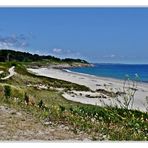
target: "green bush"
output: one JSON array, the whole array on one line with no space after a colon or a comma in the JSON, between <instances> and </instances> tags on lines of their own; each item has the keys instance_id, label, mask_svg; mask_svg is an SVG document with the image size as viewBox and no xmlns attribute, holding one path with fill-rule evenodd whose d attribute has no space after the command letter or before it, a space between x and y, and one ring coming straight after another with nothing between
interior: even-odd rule
<instances>
[{"instance_id":1,"label":"green bush","mask_svg":"<svg viewBox=\"0 0 148 148\"><path fill-rule=\"evenodd\" d=\"M5 85L4 88L5 97L8 99L11 95L11 87L9 85Z\"/></svg>"}]
</instances>

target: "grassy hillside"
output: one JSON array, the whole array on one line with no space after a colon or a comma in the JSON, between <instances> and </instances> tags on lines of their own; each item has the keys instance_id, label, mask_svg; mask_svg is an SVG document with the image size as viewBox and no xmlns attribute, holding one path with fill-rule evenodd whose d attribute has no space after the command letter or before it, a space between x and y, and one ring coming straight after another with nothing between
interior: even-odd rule
<instances>
[{"instance_id":1,"label":"grassy hillside","mask_svg":"<svg viewBox=\"0 0 148 148\"><path fill-rule=\"evenodd\" d=\"M72 64L76 63L89 65L90 64L86 61L81 59L70 59L72 58L61 59L53 56L47 55L49 56L42 56L37 54L33 54L26 52L17 51L11 50L7 50L1 49L0 52L0 62L10 62L14 61L28 63L33 64L34 61L34 65L38 65L36 64L42 65L46 65L51 63L54 64L59 63L57 64L61 63L66 64L64 63Z\"/></svg>"},{"instance_id":2,"label":"grassy hillside","mask_svg":"<svg viewBox=\"0 0 148 148\"><path fill-rule=\"evenodd\" d=\"M45 120L51 123L54 128L59 125L63 125L68 127L69 131L73 132L76 135L80 133L87 134L89 139L96 140L148 140L148 114L137 111L122 109L113 108L107 107L104 108L96 106L89 105L85 105L66 100L62 96L62 91L73 90L77 90L88 91L89 88L68 82L34 75L27 72L25 67L22 63L14 62L7 62L3 63L0 63L0 69L6 70L13 65L15 65L17 74L12 77L8 80L2 81L1 79L0 86L0 105L1 105L16 109L18 112L22 111L33 116L39 123L44 123ZM35 105L25 105L25 93L35 101ZM44 88L40 86L47 86Z\"/></svg>"}]
</instances>

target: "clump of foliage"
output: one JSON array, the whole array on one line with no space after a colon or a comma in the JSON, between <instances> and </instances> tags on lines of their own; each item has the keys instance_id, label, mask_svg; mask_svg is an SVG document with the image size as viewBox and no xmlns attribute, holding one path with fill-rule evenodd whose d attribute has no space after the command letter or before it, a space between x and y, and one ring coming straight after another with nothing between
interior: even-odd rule
<instances>
[{"instance_id":1,"label":"clump of foliage","mask_svg":"<svg viewBox=\"0 0 148 148\"><path fill-rule=\"evenodd\" d=\"M6 73L4 72L0 74L0 79L4 77L6 77Z\"/></svg>"},{"instance_id":2,"label":"clump of foliage","mask_svg":"<svg viewBox=\"0 0 148 148\"><path fill-rule=\"evenodd\" d=\"M71 125L71 129L76 133L80 131L82 131L86 132L90 135L91 135L94 140L100 139L105 140L105 139L110 140L148 140L148 123L147 125L148 119L148 115L147 113L143 113L139 111L135 110L131 110L115 108L104 108L95 106L87 105L77 105L79 106L71 107L68 109L63 106L52 106L50 109L50 120L53 120L59 123L63 122L62 123Z\"/></svg>"},{"instance_id":3,"label":"clump of foliage","mask_svg":"<svg viewBox=\"0 0 148 148\"><path fill-rule=\"evenodd\" d=\"M41 99L38 104L39 108L42 108L44 104L42 99Z\"/></svg>"},{"instance_id":4,"label":"clump of foliage","mask_svg":"<svg viewBox=\"0 0 148 148\"><path fill-rule=\"evenodd\" d=\"M5 85L4 87L4 91L6 99L8 99L11 95L11 87L9 85Z\"/></svg>"},{"instance_id":5,"label":"clump of foliage","mask_svg":"<svg viewBox=\"0 0 148 148\"><path fill-rule=\"evenodd\" d=\"M61 61L66 62L76 62L81 63L88 64L88 62L84 60L80 59L76 59L66 58Z\"/></svg>"}]
</instances>

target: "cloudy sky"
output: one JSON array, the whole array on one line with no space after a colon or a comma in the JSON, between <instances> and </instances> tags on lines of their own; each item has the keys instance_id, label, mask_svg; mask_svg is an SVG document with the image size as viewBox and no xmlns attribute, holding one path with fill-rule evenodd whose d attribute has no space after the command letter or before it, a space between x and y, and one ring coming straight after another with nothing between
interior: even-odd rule
<instances>
[{"instance_id":1,"label":"cloudy sky","mask_svg":"<svg viewBox=\"0 0 148 148\"><path fill-rule=\"evenodd\" d=\"M0 49L14 49L33 53L42 54L48 54L56 56L63 58L67 57L78 58L82 58L87 60L91 62L116 63L114 62L123 63L148 63L148 8L0 8Z\"/></svg>"}]
</instances>

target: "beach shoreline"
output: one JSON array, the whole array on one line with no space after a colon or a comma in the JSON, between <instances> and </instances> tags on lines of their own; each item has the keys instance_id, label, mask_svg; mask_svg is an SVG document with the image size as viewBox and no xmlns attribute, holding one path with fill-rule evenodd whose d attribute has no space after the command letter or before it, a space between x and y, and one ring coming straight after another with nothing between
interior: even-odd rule
<instances>
[{"instance_id":1,"label":"beach shoreline","mask_svg":"<svg viewBox=\"0 0 148 148\"><path fill-rule=\"evenodd\" d=\"M124 83L124 82L126 79L125 80L116 78L101 76L100 76L89 74L79 72L75 72L68 69L62 68L64 69L59 69L68 73L72 73L78 75L82 75L94 78L103 79L101 80L109 81L118 82L116 83L120 82L118 83ZM136 81L136 82L140 87L140 85L146 87L148 87L148 83L140 81Z\"/></svg>"},{"instance_id":2,"label":"beach shoreline","mask_svg":"<svg viewBox=\"0 0 148 148\"><path fill-rule=\"evenodd\" d=\"M99 90L107 90L107 91L111 89L114 92L116 92L123 89L124 80L113 79L113 78L100 77L93 75L75 72L71 71L68 69L62 68L64 69L60 69L49 67L47 68L42 68L36 69L28 68L28 71L37 75L39 75L43 76L57 79L67 81L81 85L82 85L86 86L90 88L90 90L94 92L93 96L97 96L100 94L96 91ZM101 99L103 99L107 105L110 105L112 102L112 98L110 97L106 98L108 99L103 98L98 99L97 97L92 99L93 98L86 97L86 95L82 92L75 92L74 95L70 93L64 92L63 95L67 100L69 100L86 104L99 105L101 106ZM148 84L138 82L137 85L137 90L135 94L135 100L134 107L132 108L137 109L143 111L147 111L146 108L146 98L148 95ZM90 91L88 95L92 95Z\"/></svg>"}]
</instances>

